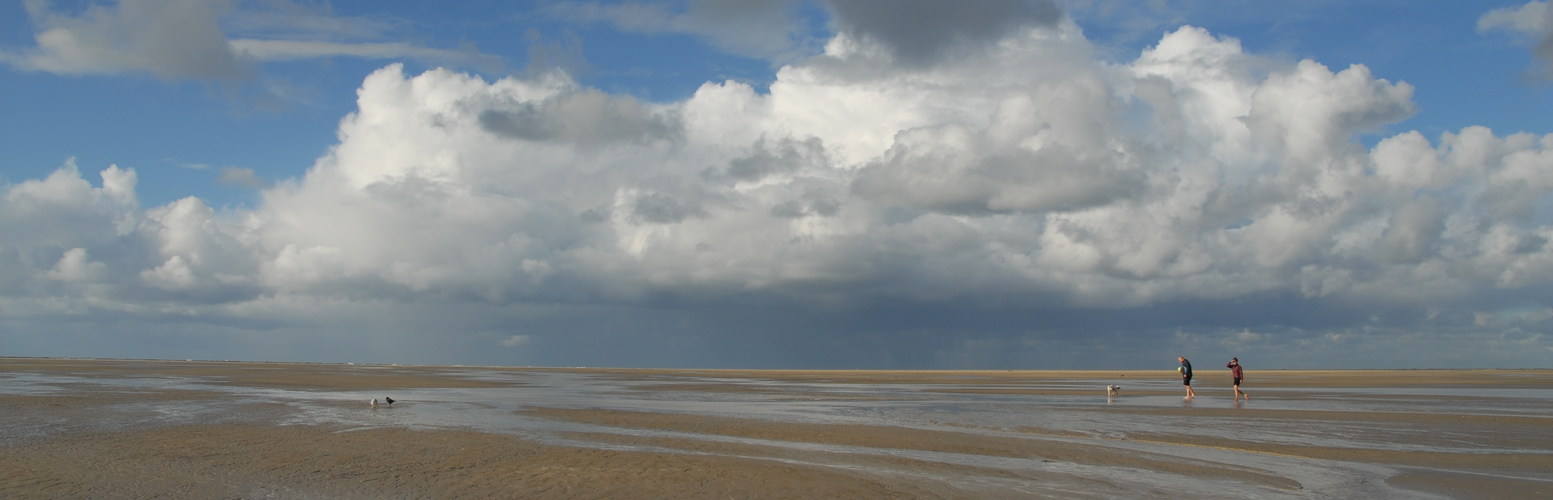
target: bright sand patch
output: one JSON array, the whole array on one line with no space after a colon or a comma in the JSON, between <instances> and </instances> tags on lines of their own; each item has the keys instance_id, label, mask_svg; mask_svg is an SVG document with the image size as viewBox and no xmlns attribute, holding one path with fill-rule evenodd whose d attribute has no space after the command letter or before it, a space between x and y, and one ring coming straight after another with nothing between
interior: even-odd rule
<instances>
[{"instance_id":1,"label":"bright sand patch","mask_svg":"<svg viewBox=\"0 0 1553 500\"><path fill-rule=\"evenodd\" d=\"M700 498L886 498L912 495L863 475L746 458L620 451L544 445L509 436L457 431L410 431L399 429L374 429L346 432L327 426L199 425L134 432L90 433L5 449L0 464L0 491L8 498Z\"/></svg>"}]
</instances>

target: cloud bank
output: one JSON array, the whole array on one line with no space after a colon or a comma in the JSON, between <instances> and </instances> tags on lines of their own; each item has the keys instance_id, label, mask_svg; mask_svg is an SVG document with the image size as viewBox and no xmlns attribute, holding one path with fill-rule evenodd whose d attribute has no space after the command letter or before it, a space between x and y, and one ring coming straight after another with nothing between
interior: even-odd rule
<instances>
[{"instance_id":1,"label":"cloud bank","mask_svg":"<svg viewBox=\"0 0 1553 500\"><path fill-rule=\"evenodd\" d=\"M835 2L843 28L818 55L781 68L766 94L739 82L707 83L682 102L647 103L578 85L562 72L492 81L440 68L411 76L395 63L364 79L356 111L339 123L339 142L301 178L274 183L253 210L214 210L195 197L144 210L136 204L134 171L109 167L90 183L72 162L45 179L7 186L0 202L0 312L15 350L44 349L32 332L106 343L93 356L136 351L110 339L153 338L160 353L239 353L230 357L605 365L902 367L1137 367L1184 352L1262 359L1261 366L1541 366L1547 356L1553 259L1547 195L1553 187L1553 137L1467 127L1435 138L1407 131L1365 147L1357 139L1413 114L1412 86L1378 77L1362 65L1332 69L1316 61L1283 62L1246 53L1236 40L1183 26L1125 64L1099 61L1080 32L1048 3L1010 2L1008 15L964 17L921 41L896 36L905 23L849 12L855 2Z\"/></svg>"},{"instance_id":2,"label":"cloud bank","mask_svg":"<svg viewBox=\"0 0 1553 500\"><path fill-rule=\"evenodd\" d=\"M23 70L68 75L148 74L162 79L231 80L256 76L258 63L339 56L374 59L401 58L452 64L496 64L498 60L473 52L428 48L401 42L375 42L362 40L382 37L387 27L371 21L343 18L285 1L269 2L254 9L236 0L118 0L113 6L91 5L78 15L57 12L44 0L28 0L23 4L34 26L36 47L20 50L0 50L0 61ZM226 26L264 38L229 38Z\"/></svg>"}]
</instances>

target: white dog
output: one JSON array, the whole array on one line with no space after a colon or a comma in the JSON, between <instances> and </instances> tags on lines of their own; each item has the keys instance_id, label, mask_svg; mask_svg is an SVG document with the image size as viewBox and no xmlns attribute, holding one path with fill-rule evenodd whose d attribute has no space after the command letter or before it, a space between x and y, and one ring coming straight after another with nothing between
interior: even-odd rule
<instances>
[{"instance_id":1,"label":"white dog","mask_svg":"<svg viewBox=\"0 0 1553 500\"><path fill-rule=\"evenodd\" d=\"M1121 387L1117 385L1107 385L1107 393L1108 397L1111 396L1118 396Z\"/></svg>"}]
</instances>

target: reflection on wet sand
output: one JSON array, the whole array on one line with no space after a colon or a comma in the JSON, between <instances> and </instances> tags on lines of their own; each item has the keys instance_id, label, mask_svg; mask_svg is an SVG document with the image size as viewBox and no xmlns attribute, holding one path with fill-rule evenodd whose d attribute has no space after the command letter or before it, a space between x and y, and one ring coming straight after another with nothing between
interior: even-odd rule
<instances>
[{"instance_id":1,"label":"reflection on wet sand","mask_svg":"<svg viewBox=\"0 0 1553 500\"><path fill-rule=\"evenodd\" d=\"M181 497L272 498L508 497L697 498L845 497L865 498L1526 498L1553 492L1553 371L1259 371L1245 383L1258 399L1234 402L1227 375L1219 385L1206 370L1198 378L1199 398L1183 401L1174 371L763 371L544 369L0 358L0 498ZM1125 386L1123 393L1107 394L1110 384ZM369 400L398 400L373 408Z\"/></svg>"}]
</instances>

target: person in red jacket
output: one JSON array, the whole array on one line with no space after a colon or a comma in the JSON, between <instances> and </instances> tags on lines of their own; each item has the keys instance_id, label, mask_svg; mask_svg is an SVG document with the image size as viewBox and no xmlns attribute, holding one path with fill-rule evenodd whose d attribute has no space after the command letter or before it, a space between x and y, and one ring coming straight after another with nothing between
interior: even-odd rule
<instances>
[{"instance_id":1,"label":"person in red jacket","mask_svg":"<svg viewBox=\"0 0 1553 500\"><path fill-rule=\"evenodd\" d=\"M1233 358L1226 366L1232 370L1233 385L1237 401L1243 396L1249 402L1249 396L1241 391L1239 387L1243 378L1243 370L1241 366L1238 362L1238 358Z\"/></svg>"}]
</instances>

